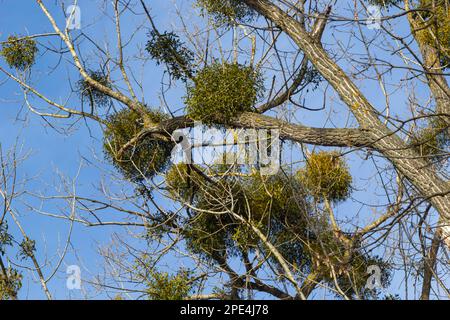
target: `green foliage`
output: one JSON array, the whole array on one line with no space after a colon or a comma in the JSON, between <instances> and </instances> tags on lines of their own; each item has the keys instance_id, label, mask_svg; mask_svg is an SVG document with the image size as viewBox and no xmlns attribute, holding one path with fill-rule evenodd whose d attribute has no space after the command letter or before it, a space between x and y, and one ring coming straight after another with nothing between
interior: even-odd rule
<instances>
[{"instance_id":1,"label":"green foliage","mask_svg":"<svg viewBox=\"0 0 450 320\"><path fill-rule=\"evenodd\" d=\"M410 146L422 157L433 157L440 152L439 143L436 133L432 128L425 128L420 130L413 133L411 137Z\"/></svg>"},{"instance_id":2,"label":"green foliage","mask_svg":"<svg viewBox=\"0 0 450 320\"><path fill-rule=\"evenodd\" d=\"M328 152L323 151L316 153L314 153L308 157L306 165L303 169L299 170L297 174L299 179L307 189L317 200L322 201L326 198L328 200L337 202L346 200L351 192L351 188L352 178L347 166L344 161L337 152Z\"/></svg>"},{"instance_id":3,"label":"green foliage","mask_svg":"<svg viewBox=\"0 0 450 320\"><path fill-rule=\"evenodd\" d=\"M215 0L197 0L197 6L201 8L202 12L209 14L213 22L217 25L228 25L233 24L237 22L249 22L254 19L256 15L255 11L248 7L246 4L239 0L223 0L219 1Z\"/></svg>"},{"instance_id":4,"label":"green foliage","mask_svg":"<svg viewBox=\"0 0 450 320\"><path fill-rule=\"evenodd\" d=\"M188 87L188 93L186 98L187 112L190 117L195 120L202 121L206 124L228 124L232 118L245 111L251 111L257 101L261 96L263 89L262 75L251 67L233 63L215 63L206 67L197 74L194 79L194 83Z\"/></svg>"},{"instance_id":5,"label":"green foliage","mask_svg":"<svg viewBox=\"0 0 450 320\"><path fill-rule=\"evenodd\" d=\"M8 226L5 220L0 225L0 255L4 255L5 254L6 246L11 246L12 244L13 238L8 232Z\"/></svg>"},{"instance_id":6,"label":"green foliage","mask_svg":"<svg viewBox=\"0 0 450 320\"><path fill-rule=\"evenodd\" d=\"M146 179L151 178L165 169L169 162L173 143L154 138L150 135L143 136L129 144L129 148L123 148L127 144L141 132L144 127L143 121L138 113L127 108L107 117L107 124L104 134L104 150L106 158L127 178L135 182L142 182ZM158 123L168 118L165 114L153 110L147 109L147 113L150 119L154 123Z\"/></svg>"},{"instance_id":7,"label":"green foliage","mask_svg":"<svg viewBox=\"0 0 450 320\"><path fill-rule=\"evenodd\" d=\"M9 36L6 42L2 44L2 48L0 52L0 55L4 57L8 65L12 68L14 68L20 71L24 71L29 68L34 64L36 56L38 49L36 43L36 41L31 38L26 38L28 37L21 38L14 36Z\"/></svg>"},{"instance_id":8,"label":"green foliage","mask_svg":"<svg viewBox=\"0 0 450 320\"><path fill-rule=\"evenodd\" d=\"M136 262L133 268L133 272L136 279L144 285L147 296L149 300L179 300L186 299L194 289L197 284L197 281L191 271L186 269L180 268L177 273L170 274L166 272L161 272L156 269L155 264L155 260L148 254L144 253L134 260Z\"/></svg>"},{"instance_id":9,"label":"green foliage","mask_svg":"<svg viewBox=\"0 0 450 320\"><path fill-rule=\"evenodd\" d=\"M308 222L310 207L307 201L307 196L303 187L291 176L286 176L281 173L270 176L263 176L256 172L242 181L242 185L245 201L249 203L250 209L243 206L246 218L251 217L254 225L264 233L272 236L274 242L278 244L286 259L291 262L295 262L300 251L294 257L286 251L288 246L296 247L296 241L292 241L292 238L286 237L287 234L292 234L303 235ZM242 225L236 230L240 232L241 237L235 236L237 242L241 247L256 246L259 240L247 226L241 231ZM253 236L250 239L248 233Z\"/></svg>"},{"instance_id":10,"label":"green foliage","mask_svg":"<svg viewBox=\"0 0 450 320\"><path fill-rule=\"evenodd\" d=\"M441 62L443 67L447 67L450 63L450 4L448 0L420 0L417 8L425 10L414 15L418 24L418 30L415 30L415 34L417 41L421 43L437 49L440 56Z\"/></svg>"},{"instance_id":11,"label":"green foliage","mask_svg":"<svg viewBox=\"0 0 450 320\"><path fill-rule=\"evenodd\" d=\"M156 272L152 270L150 278L146 280L147 293L149 300L182 300L187 298L191 292L193 288L193 284L192 273L187 270L182 270L173 275L170 275L166 272Z\"/></svg>"},{"instance_id":12,"label":"green foliage","mask_svg":"<svg viewBox=\"0 0 450 320\"><path fill-rule=\"evenodd\" d=\"M166 65L170 74L173 79L186 81L190 77L193 75L192 65L194 54L187 48L185 46L176 34L172 32L165 32L161 34L153 29L150 33L150 38L146 45L146 49L154 60L155 59L158 65L162 63Z\"/></svg>"},{"instance_id":13,"label":"green foliage","mask_svg":"<svg viewBox=\"0 0 450 320\"><path fill-rule=\"evenodd\" d=\"M0 300L4 300L15 299L19 290L22 286L22 276L16 269L8 268L6 270L6 274L0 269Z\"/></svg>"},{"instance_id":14,"label":"green foliage","mask_svg":"<svg viewBox=\"0 0 450 320\"><path fill-rule=\"evenodd\" d=\"M436 161L440 159L440 156L444 154L445 148L449 144L450 138L449 140L448 125L444 121L437 119L438 120L430 121L428 126L422 129L417 130L413 132L410 139L409 144L421 157L425 157L431 160Z\"/></svg>"},{"instance_id":15,"label":"green foliage","mask_svg":"<svg viewBox=\"0 0 450 320\"><path fill-rule=\"evenodd\" d=\"M82 78L77 83L77 90L81 98L86 99L92 104L102 107L106 106L110 100L109 96L100 91L89 83L86 79ZM88 73L91 78L106 87L111 88L110 82L107 76L101 71L94 71L90 70Z\"/></svg>"},{"instance_id":16,"label":"green foliage","mask_svg":"<svg viewBox=\"0 0 450 320\"><path fill-rule=\"evenodd\" d=\"M194 189L198 189L202 185L203 181L203 177L193 169L193 166L187 165L182 163L172 166L170 170L165 175L166 180L166 184L169 191L174 198L184 199L185 201L189 200L193 193Z\"/></svg>"},{"instance_id":17,"label":"green foliage","mask_svg":"<svg viewBox=\"0 0 450 320\"><path fill-rule=\"evenodd\" d=\"M166 175L166 182L169 191L173 197L183 202L193 202L197 208L214 210L215 206L220 206L215 196L225 196L225 189L220 190L219 185L215 185L204 176L208 173L198 166L191 165L179 164L170 169ZM198 212L188 221L186 226L183 230L183 234L186 240L189 249L205 257L210 253L224 255L228 247L233 247L233 243L231 239L230 228L233 223L228 214L222 216ZM211 201L208 200L210 195Z\"/></svg>"},{"instance_id":18,"label":"green foliage","mask_svg":"<svg viewBox=\"0 0 450 320\"><path fill-rule=\"evenodd\" d=\"M20 250L19 254L23 260L24 259L30 257L32 257L34 253L36 250L36 243L35 241L28 238L25 238L20 245Z\"/></svg>"},{"instance_id":19,"label":"green foliage","mask_svg":"<svg viewBox=\"0 0 450 320\"><path fill-rule=\"evenodd\" d=\"M18 292L22 285L22 275L18 273L17 269L8 268L6 269L0 268L0 300L6 300L16 298ZM6 251L6 246L12 246L13 242L13 238L8 232L8 226L5 220L0 225L0 256L4 255Z\"/></svg>"},{"instance_id":20,"label":"green foliage","mask_svg":"<svg viewBox=\"0 0 450 320\"><path fill-rule=\"evenodd\" d=\"M185 237L189 250L208 260L212 258L227 256L228 254L233 255L236 253L236 247L232 237L237 224L233 220L228 214L220 215L202 212L198 212L183 231L183 236Z\"/></svg>"},{"instance_id":21,"label":"green foliage","mask_svg":"<svg viewBox=\"0 0 450 320\"><path fill-rule=\"evenodd\" d=\"M182 202L191 202L194 207L206 211L198 211L187 221L183 232L190 250L201 255L207 259L216 256L235 255L242 251L251 251L259 245L261 240L255 233L250 225L243 222L231 213L233 212L248 221L272 239L289 260L298 263L302 258L301 246L295 237L287 237L293 233L304 234L309 207L303 189L295 179L279 175L264 177L257 173L241 176L237 171L235 175L223 174L228 169L218 165L207 170L198 166L196 171L191 167L181 164L170 169L166 176L166 181L169 191Z\"/></svg>"}]
</instances>

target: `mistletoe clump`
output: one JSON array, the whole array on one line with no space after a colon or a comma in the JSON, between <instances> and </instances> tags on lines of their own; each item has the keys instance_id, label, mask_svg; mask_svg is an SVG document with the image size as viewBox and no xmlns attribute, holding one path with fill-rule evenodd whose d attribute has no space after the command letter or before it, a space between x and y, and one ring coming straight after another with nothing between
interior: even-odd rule
<instances>
[{"instance_id":1,"label":"mistletoe clump","mask_svg":"<svg viewBox=\"0 0 450 320\"><path fill-rule=\"evenodd\" d=\"M221 205L221 199L225 199L230 186L227 180L220 182L211 179L208 175L208 170L199 166L183 164L179 164L173 166L166 174L166 183L168 190L173 198L183 203L189 202L196 208L201 209L197 212L186 222L186 226L182 229L188 248L193 252L197 253L203 258L208 260L215 257L211 255L225 255L227 251L234 251L234 245L232 236L236 223L229 214L224 214L218 215L208 212L203 212L202 210L218 211ZM238 187L232 191L234 195L239 193Z\"/></svg>"},{"instance_id":2,"label":"mistletoe clump","mask_svg":"<svg viewBox=\"0 0 450 320\"><path fill-rule=\"evenodd\" d=\"M170 74L173 79L186 81L193 73L192 63L194 55L184 44L174 32L168 32L160 33L153 29L150 33L150 38L146 45L146 49L152 58L156 60L157 64L165 64L167 67Z\"/></svg>"},{"instance_id":3,"label":"mistletoe clump","mask_svg":"<svg viewBox=\"0 0 450 320\"><path fill-rule=\"evenodd\" d=\"M411 138L409 143L410 147L418 153L421 157L425 157L432 160L439 160L440 156L443 155L445 149L448 145L450 140L449 137L448 126L446 122L437 118L435 120L431 121L427 127L418 130L412 133Z\"/></svg>"},{"instance_id":4,"label":"mistletoe clump","mask_svg":"<svg viewBox=\"0 0 450 320\"><path fill-rule=\"evenodd\" d=\"M236 22L249 22L255 17L256 13L243 2L239 0L197 0L197 5L201 8L202 12L209 14L214 22L218 25L227 25L232 24Z\"/></svg>"},{"instance_id":5,"label":"mistletoe clump","mask_svg":"<svg viewBox=\"0 0 450 320\"><path fill-rule=\"evenodd\" d=\"M183 163L181 163L172 166L167 172L165 176L166 185L168 190L172 197L180 199L184 201L188 201L196 190L198 190L205 184L204 177L201 172L199 168L192 165L188 165Z\"/></svg>"},{"instance_id":6,"label":"mistletoe clump","mask_svg":"<svg viewBox=\"0 0 450 320\"><path fill-rule=\"evenodd\" d=\"M182 163L180 164L175 164L169 169L165 175L165 179L167 188L170 193L174 196L180 197L185 199L186 198L185 194L189 187L190 172L187 164Z\"/></svg>"},{"instance_id":7,"label":"mistletoe clump","mask_svg":"<svg viewBox=\"0 0 450 320\"><path fill-rule=\"evenodd\" d=\"M93 86L87 80L83 78L78 81L77 86L78 92L82 99L87 99L91 105L106 106L110 100L109 96L104 93ZM106 87L111 88L111 84L107 76L101 71L94 71L90 70L89 73L90 78L102 85Z\"/></svg>"},{"instance_id":8,"label":"mistletoe clump","mask_svg":"<svg viewBox=\"0 0 450 320\"><path fill-rule=\"evenodd\" d=\"M381 272L378 285L380 285L384 288L389 285L391 278L391 268L388 263L377 257L373 257L364 252L361 248L354 247L352 243L348 243L336 238L334 234L329 229L323 232L316 234L316 238L312 241L308 242L307 248L311 262L314 267L314 271L322 279L331 286L337 283L341 291L348 297L358 297L362 299L376 298L378 293L376 289L366 288L370 275L368 272L370 266L378 267Z\"/></svg>"},{"instance_id":9,"label":"mistletoe clump","mask_svg":"<svg viewBox=\"0 0 450 320\"><path fill-rule=\"evenodd\" d=\"M306 188L315 199L322 201L325 199L336 202L346 200L351 192L352 177L347 166L337 152L323 152L313 153L307 160L306 166L297 173L300 180Z\"/></svg>"},{"instance_id":10,"label":"mistletoe clump","mask_svg":"<svg viewBox=\"0 0 450 320\"><path fill-rule=\"evenodd\" d=\"M12 236L8 231L8 224L5 222L7 221L2 221L2 223L0 223L0 255L4 255L6 251L6 247L8 246L12 246L14 240Z\"/></svg>"},{"instance_id":11,"label":"mistletoe clump","mask_svg":"<svg viewBox=\"0 0 450 320\"><path fill-rule=\"evenodd\" d=\"M435 130L430 128L426 128L415 132L411 135L410 146L422 157L433 157L440 153L440 144L436 134Z\"/></svg>"},{"instance_id":12,"label":"mistletoe clump","mask_svg":"<svg viewBox=\"0 0 450 320\"><path fill-rule=\"evenodd\" d=\"M450 62L450 4L448 0L420 0L419 2L418 9L424 9L416 14L415 15L415 19L417 22L417 30L414 30L417 41L423 44L436 49L440 56L441 64L446 68Z\"/></svg>"},{"instance_id":13,"label":"mistletoe clump","mask_svg":"<svg viewBox=\"0 0 450 320\"><path fill-rule=\"evenodd\" d=\"M166 272L162 272L154 271L150 272L150 276L149 279L146 279L146 288L147 295L150 300L182 300L187 298L191 292L193 288L193 280L192 273L188 270L181 270L175 274L170 275Z\"/></svg>"},{"instance_id":14,"label":"mistletoe clump","mask_svg":"<svg viewBox=\"0 0 450 320\"><path fill-rule=\"evenodd\" d=\"M38 49L35 40L31 38L25 37L21 38L14 36L9 36L6 42L2 43L2 48L0 52L0 55L4 57L8 65L12 68L14 68L20 71L24 71L30 68L34 64L36 56Z\"/></svg>"},{"instance_id":15,"label":"mistletoe clump","mask_svg":"<svg viewBox=\"0 0 450 320\"><path fill-rule=\"evenodd\" d=\"M146 179L151 178L165 169L170 161L171 151L174 143L167 141L155 138L150 135L139 136L144 126L143 119L139 113L128 109L124 109L108 117L107 124L104 134L104 151L107 159L111 161L116 168L123 173L125 177L135 182L141 182ZM151 110L147 108L147 115L152 123L158 123L168 118L166 115L158 111Z\"/></svg>"},{"instance_id":16,"label":"mistletoe clump","mask_svg":"<svg viewBox=\"0 0 450 320\"><path fill-rule=\"evenodd\" d=\"M204 122L206 124L227 124L236 116L240 113L246 111L251 111L257 101L261 96L263 89L263 83L261 74L252 67L233 63L215 63L206 67L197 74L193 80L194 83L188 87L188 93L186 98L187 112L192 119Z\"/></svg>"},{"instance_id":17,"label":"mistletoe clump","mask_svg":"<svg viewBox=\"0 0 450 320\"><path fill-rule=\"evenodd\" d=\"M192 270L181 268L176 272L172 273L162 272L156 267L156 261L148 253L143 253L136 257L134 265L132 266L134 278L145 286L145 291L146 295L149 300L183 300L189 297L197 283L197 279L195 279Z\"/></svg>"},{"instance_id":18,"label":"mistletoe clump","mask_svg":"<svg viewBox=\"0 0 450 320\"><path fill-rule=\"evenodd\" d=\"M230 172L220 165L204 168L180 164L171 168L166 175L166 183L174 198L184 203L189 202L194 209L183 230L183 234L186 240L189 249L207 259L214 258L212 254L234 256L240 252L253 251L261 244L261 240L253 228L256 228L272 239L279 249L290 262L299 264L302 259L302 241L291 234L304 234L307 226L307 218L310 207L307 202L305 194L299 183L293 178L280 175L268 176L262 176L258 173L244 175L240 172Z\"/></svg>"},{"instance_id":19,"label":"mistletoe clump","mask_svg":"<svg viewBox=\"0 0 450 320\"><path fill-rule=\"evenodd\" d=\"M245 201L242 206L243 210L242 214L245 218L253 220L253 225L265 234L270 236L277 245L279 251L282 253L286 260L293 264L300 265L304 257L301 241L297 238L292 236L293 233L300 237L306 236L305 230L307 229L310 209L310 205L307 200L307 196L303 187L292 175L286 175L282 173L268 176L262 176L259 172L255 172L241 182ZM255 248L259 245L261 240L248 225L242 224L236 230L233 238L240 247ZM251 208L245 207L245 203L249 204ZM272 262L277 263L276 259Z\"/></svg>"},{"instance_id":20,"label":"mistletoe clump","mask_svg":"<svg viewBox=\"0 0 450 320\"><path fill-rule=\"evenodd\" d=\"M33 256L35 251L36 251L36 242L33 240L26 237L22 242L20 245L20 250L19 255L20 255L22 259L28 258Z\"/></svg>"}]
</instances>

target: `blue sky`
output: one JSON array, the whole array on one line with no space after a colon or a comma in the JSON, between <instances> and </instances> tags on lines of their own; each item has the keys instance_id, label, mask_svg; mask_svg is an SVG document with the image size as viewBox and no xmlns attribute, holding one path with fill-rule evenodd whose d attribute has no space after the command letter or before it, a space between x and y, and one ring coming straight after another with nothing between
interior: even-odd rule
<instances>
[{"instance_id":1,"label":"blue sky","mask_svg":"<svg viewBox=\"0 0 450 320\"><path fill-rule=\"evenodd\" d=\"M21 93L16 84L11 81L3 83L4 76L0 75L0 141L3 150L10 149L17 140L25 152L31 151L31 156L19 167L19 176L23 178L37 176L26 188L30 190L48 195L55 194L60 183L57 173L61 173L69 180L75 178L79 172L76 183L77 193L89 195L95 193L95 186L105 175L93 165L88 165L88 161L98 163L101 158L101 141L102 133L98 125L88 120L87 124L81 123L69 128L69 121L50 121L58 127L68 129L68 133L59 133L42 119L26 110ZM83 274L89 278L101 272L103 261L97 252L99 246L107 246L113 233L123 234L124 230L116 227L90 228L75 224L73 232L71 246L53 281L48 285L56 298L84 298L83 292L68 291L65 284L66 278L66 265L81 264ZM58 258L55 252L61 251L69 229L67 221L43 217L29 211L26 205L18 202L15 209L20 212L22 225L36 242L39 261L49 260L53 265ZM5 40L9 34L30 34L52 32L49 22L33 0L3 0L0 15L0 41ZM73 84L78 78L75 69L65 60L56 69L52 69L58 62L52 54L39 55L31 81L41 91L57 101L64 101L70 92L69 77ZM336 208L339 217L352 216L361 209L360 200L374 204L385 203L383 197L373 196L383 191L374 187L373 181L364 182L374 175L373 164L368 161L361 161L361 155L352 154L348 158L352 172L357 179L356 190L353 195L358 201L350 201ZM111 18L99 14L103 1L79 0L82 16L82 31L105 46L115 46L115 35ZM160 95L162 68L152 63L148 63L142 74L146 101L156 107L160 106ZM162 29L172 29L172 23L179 23L174 20L173 5L171 1L148 1L157 25ZM361 88L368 98L382 111L384 103L379 86L373 81L365 81ZM296 114L299 120L309 125L331 126L330 122L324 120L324 112L314 112L301 111ZM38 283L27 277L19 297L38 299L45 298ZM330 99L326 109L340 115L333 118L333 125L341 126L346 124L348 118L344 108L338 101ZM347 42L348 35L338 33L346 27L335 22L324 37L324 43ZM404 92L396 92L391 95L392 113L402 115L406 99ZM138 22L135 16L126 15L122 21L122 29L125 39L133 33ZM145 28L134 35L133 44L125 55L133 55L135 50L144 45L147 39ZM61 27L65 23L61 8L55 5L58 1L46 1L49 9ZM181 108L183 91L179 89L169 92L168 103ZM318 107L322 104L322 90L308 95L309 101L317 102ZM349 50L357 57L365 52L360 45L353 43ZM191 9L192 1L176 1L184 13ZM45 44L58 45L58 41L41 39L40 54L45 52ZM394 86L401 80L401 73L386 77ZM48 212L60 212L61 208L47 203L43 209ZM376 54L387 59L396 59L380 48ZM29 196L23 200L31 205L40 206L39 202ZM398 24L397 32L408 32L407 24ZM338 9L343 15L348 14L346 5ZM367 29L363 32L369 37L374 36L375 32ZM108 14L112 14L110 1L106 1ZM70 102L76 104L78 99L73 95ZM42 101L32 99L38 105L43 105ZM385 164L383 160L378 159L380 166ZM91 61L92 56L86 55L86 60ZM10 226L16 236L18 230ZM424 91L423 99L429 94ZM188 16L188 22L195 22ZM370 212L361 216L367 218ZM97 298L107 298L102 294ZM137 63L130 67L139 67ZM350 123L355 123L350 116ZM0 66L5 67L3 60ZM142 15L141 21L146 21ZM68 5L71 1L64 1Z\"/></svg>"}]
</instances>

